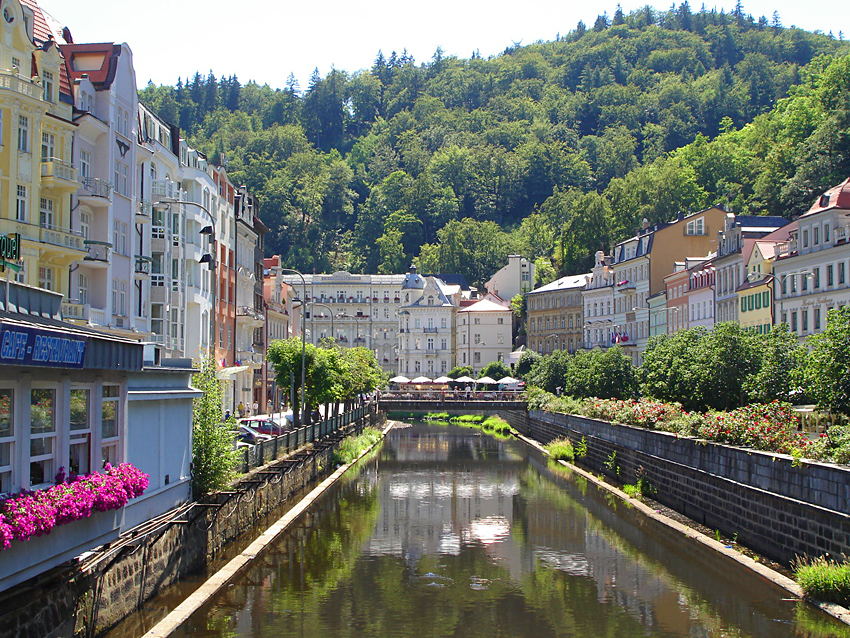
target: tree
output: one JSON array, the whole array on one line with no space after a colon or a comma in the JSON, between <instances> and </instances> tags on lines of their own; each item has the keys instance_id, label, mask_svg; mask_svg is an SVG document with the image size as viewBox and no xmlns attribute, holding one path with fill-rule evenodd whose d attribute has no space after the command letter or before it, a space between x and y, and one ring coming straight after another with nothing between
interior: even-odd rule
<instances>
[{"instance_id":1,"label":"tree","mask_svg":"<svg viewBox=\"0 0 850 638\"><path fill-rule=\"evenodd\" d=\"M473 371L472 366L456 366L449 371L446 376L455 379L459 378L463 376L471 376Z\"/></svg>"},{"instance_id":2,"label":"tree","mask_svg":"<svg viewBox=\"0 0 850 638\"><path fill-rule=\"evenodd\" d=\"M786 402L799 402L801 390L804 386L802 376L804 371L807 354L806 347L799 343L796 333L791 332L787 324L774 325L768 334L763 336L758 351L760 358L758 370L744 381L743 388L749 403L768 403L775 400Z\"/></svg>"},{"instance_id":3,"label":"tree","mask_svg":"<svg viewBox=\"0 0 850 638\"><path fill-rule=\"evenodd\" d=\"M527 378L537 363L542 357L541 355L534 351L526 349L524 350L515 367L514 376L527 381Z\"/></svg>"},{"instance_id":4,"label":"tree","mask_svg":"<svg viewBox=\"0 0 850 638\"><path fill-rule=\"evenodd\" d=\"M494 361L485 365L482 369L479 378L488 376L495 380L498 380L511 375L510 367L502 361Z\"/></svg>"},{"instance_id":5,"label":"tree","mask_svg":"<svg viewBox=\"0 0 850 638\"><path fill-rule=\"evenodd\" d=\"M192 468L193 494L195 499L211 492L227 488L235 475L234 469L236 462L234 443L236 421L232 418L223 422L222 407L223 392L221 380L217 378L215 361L212 354L201 360L199 370L193 377L192 385L203 394L193 400L193 452Z\"/></svg>"},{"instance_id":6,"label":"tree","mask_svg":"<svg viewBox=\"0 0 850 638\"><path fill-rule=\"evenodd\" d=\"M845 414L850 415L850 306L845 306L839 309L833 309L829 311L824 332L809 337L808 343L811 347L805 368L805 387L820 407Z\"/></svg>"},{"instance_id":7,"label":"tree","mask_svg":"<svg viewBox=\"0 0 850 638\"><path fill-rule=\"evenodd\" d=\"M563 379L563 393L579 398L587 397L627 399L634 397L638 387L638 373L631 360L618 345L611 348L577 352L572 358Z\"/></svg>"}]
</instances>

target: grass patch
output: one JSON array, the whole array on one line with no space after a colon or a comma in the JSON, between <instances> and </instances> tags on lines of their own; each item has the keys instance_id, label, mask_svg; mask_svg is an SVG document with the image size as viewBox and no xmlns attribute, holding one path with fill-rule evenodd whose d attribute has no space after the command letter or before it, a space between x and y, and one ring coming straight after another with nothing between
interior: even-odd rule
<instances>
[{"instance_id":1,"label":"grass patch","mask_svg":"<svg viewBox=\"0 0 850 638\"><path fill-rule=\"evenodd\" d=\"M496 433L497 434L506 434L510 433L511 429L510 425L504 420L496 416L491 416L484 420L481 425L483 430Z\"/></svg>"},{"instance_id":2,"label":"grass patch","mask_svg":"<svg viewBox=\"0 0 850 638\"><path fill-rule=\"evenodd\" d=\"M344 439L339 445L335 451L333 457L333 461L334 465L340 465L352 462L355 459L365 450L381 440L382 436L381 431L375 428L365 428L361 434Z\"/></svg>"},{"instance_id":3,"label":"grass patch","mask_svg":"<svg viewBox=\"0 0 850 638\"><path fill-rule=\"evenodd\" d=\"M544 447L553 460L563 460L572 462L575 458L575 452L572 444L570 440L565 438L561 438L552 441Z\"/></svg>"},{"instance_id":4,"label":"grass patch","mask_svg":"<svg viewBox=\"0 0 850 638\"><path fill-rule=\"evenodd\" d=\"M447 421L450 419L450 415L446 412L439 413L427 413L421 418L426 421Z\"/></svg>"},{"instance_id":5,"label":"grass patch","mask_svg":"<svg viewBox=\"0 0 850 638\"><path fill-rule=\"evenodd\" d=\"M814 559L800 558L794 562L794 574L796 580L803 590L806 596L824 602L830 602L845 606L850 605L850 563L839 563L824 557Z\"/></svg>"},{"instance_id":6,"label":"grass patch","mask_svg":"<svg viewBox=\"0 0 850 638\"><path fill-rule=\"evenodd\" d=\"M454 416L449 419L453 422L463 424L481 424L485 417L483 415L471 414L463 414L461 415Z\"/></svg>"}]
</instances>

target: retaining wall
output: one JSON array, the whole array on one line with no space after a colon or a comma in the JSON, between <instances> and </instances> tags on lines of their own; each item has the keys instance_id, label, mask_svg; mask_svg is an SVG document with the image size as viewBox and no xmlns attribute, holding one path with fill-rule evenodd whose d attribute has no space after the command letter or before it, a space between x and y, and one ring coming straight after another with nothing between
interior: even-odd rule
<instances>
[{"instance_id":1,"label":"retaining wall","mask_svg":"<svg viewBox=\"0 0 850 638\"><path fill-rule=\"evenodd\" d=\"M313 452L275 461L244 476L234 491L217 494L202 503L196 503L175 521L170 521L142 534L112 554L103 554L99 562L92 564L84 559L57 569L5 592L0 604L0 638L88 638L100 635L128 616L165 587L202 568L219 554L224 547L254 526L310 483L330 470L333 452L341 439L368 426L380 427L386 422L385 413L370 413L321 444L317 442Z\"/></svg>"},{"instance_id":2,"label":"retaining wall","mask_svg":"<svg viewBox=\"0 0 850 638\"><path fill-rule=\"evenodd\" d=\"M621 483L636 483L637 477L643 475L657 491L656 500L706 526L718 530L769 557L788 565L796 556L850 556L850 467L805 461L795 467L790 456L750 450L572 415L531 412L526 414L506 412L502 415L515 429L544 443L566 436L575 442L585 437L589 453L578 463Z\"/></svg>"}]
</instances>

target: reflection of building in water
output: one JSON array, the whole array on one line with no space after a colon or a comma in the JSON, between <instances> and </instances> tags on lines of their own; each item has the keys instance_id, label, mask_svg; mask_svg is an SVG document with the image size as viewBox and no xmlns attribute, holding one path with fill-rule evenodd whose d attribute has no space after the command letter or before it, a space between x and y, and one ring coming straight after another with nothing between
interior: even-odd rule
<instances>
[{"instance_id":1,"label":"reflection of building in water","mask_svg":"<svg viewBox=\"0 0 850 638\"><path fill-rule=\"evenodd\" d=\"M428 554L459 554L464 545L481 544L492 557L505 560L505 567L519 575L519 550L511 539L513 499L519 492L518 477L526 468L518 456L514 464L506 456L499 442L488 437L452 435L448 433L423 437L407 433L389 439L381 464L380 496L382 504L380 517L367 550L372 555L396 555L411 563Z\"/></svg>"},{"instance_id":2,"label":"reflection of building in water","mask_svg":"<svg viewBox=\"0 0 850 638\"><path fill-rule=\"evenodd\" d=\"M646 627L661 627L675 635L687 635L692 623L687 606L681 604L679 593L653 571L650 565L638 563L631 556L609 542L609 538L615 538L615 532L607 530L580 505L570 509L556 506L542 498L525 499L521 497L516 499L512 519L523 526L524 537L533 550L534 557L551 567L578 577L592 578L596 585L598 600L602 603L612 603L626 611ZM548 487L558 489L553 484Z\"/></svg>"}]
</instances>

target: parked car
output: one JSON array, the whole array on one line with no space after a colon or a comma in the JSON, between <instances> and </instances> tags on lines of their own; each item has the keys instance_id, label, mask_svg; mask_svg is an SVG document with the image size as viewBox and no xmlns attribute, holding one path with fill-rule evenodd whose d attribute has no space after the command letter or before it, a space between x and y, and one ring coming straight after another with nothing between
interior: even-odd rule
<instances>
[{"instance_id":1,"label":"parked car","mask_svg":"<svg viewBox=\"0 0 850 638\"><path fill-rule=\"evenodd\" d=\"M268 416L258 416L254 417L247 417L240 420L240 423L248 426L259 433L271 436L278 436L293 428L291 420L287 423L285 419L282 421L276 418L272 418Z\"/></svg>"},{"instance_id":2,"label":"parked car","mask_svg":"<svg viewBox=\"0 0 850 638\"><path fill-rule=\"evenodd\" d=\"M242 444L255 445L262 441L272 439L270 435L259 432L248 424L240 423L237 432L237 444Z\"/></svg>"}]
</instances>

